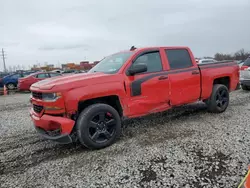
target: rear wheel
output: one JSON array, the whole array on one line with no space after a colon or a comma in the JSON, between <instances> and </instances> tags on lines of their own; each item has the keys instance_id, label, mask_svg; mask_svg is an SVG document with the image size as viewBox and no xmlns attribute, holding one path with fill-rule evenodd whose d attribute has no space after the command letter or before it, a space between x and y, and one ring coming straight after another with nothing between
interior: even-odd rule
<instances>
[{"instance_id":1,"label":"rear wheel","mask_svg":"<svg viewBox=\"0 0 250 188\"><path fill-rule=\"evenodd\" d=\"M8 90L12 90L15 89L15 84L11 83L7 84L6 86Z\"/></svg>"},{"instance_id":2,"label":"rear wheel","mask_svg":"<svg viewBox=\"0 0 250 188\"><path fill-rule=\"evenodd\" d=\"M229 102L229 93L228 88L224 85L220 84L216 84L213 86L213 90L212 93L210 97L206 102L206 103L208 107L208 111L214 113L219 113L223 112L227 109Z\"/></svg>"},{"instance_id":3,"label":"rear wheel","mask_svg":"<svg viewBox=\"0 0 250 188\"><path fill-rule=\"evenodd\" d=\"M98 149L106 147L114 143L116 139L120 136L121 132L121 119L118 112L111 106L106 104L102 104L98 103L99 104L94 104L88 107L81 112L76 124L76 129L78 138L81 143L87 147L91 149Z\"/></svg>"},{"instance_id":4,"label":"rear wheel","mask_svg":"<svg viewBox=\"0 0 250 188\"><path fill-rule=\"evenodd\" d=\"M250 90L250 88L247 86L242 84L241 87L243 90Z\"/></svg>"}]
</instances>

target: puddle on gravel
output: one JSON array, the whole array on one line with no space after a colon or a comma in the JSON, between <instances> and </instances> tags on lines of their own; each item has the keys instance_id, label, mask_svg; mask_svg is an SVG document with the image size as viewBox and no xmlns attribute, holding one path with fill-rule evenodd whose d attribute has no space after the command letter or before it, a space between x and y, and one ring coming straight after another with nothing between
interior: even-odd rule
<instances>
[{"instance_id":1,"label":"puddle on gravel","mask_svg":"<svg viewBox=\"0 0 250 188\"><path fill-rule=\"evenodd\" d=\"M228 170L228 165L230 162L230 155L226 155L220 151L216 151L216 152L210 155L205 154L203 150L204 149L196 149L190 152L195 155L194 156L194 168L197 172L196 181L192 180L192 182L188 182L194 184L199 187L200 187L205 184L210 185L215 185L220 182L220 180L223 176L227 176L230 175L229 168Z\"/></svg>"}]
</instances>

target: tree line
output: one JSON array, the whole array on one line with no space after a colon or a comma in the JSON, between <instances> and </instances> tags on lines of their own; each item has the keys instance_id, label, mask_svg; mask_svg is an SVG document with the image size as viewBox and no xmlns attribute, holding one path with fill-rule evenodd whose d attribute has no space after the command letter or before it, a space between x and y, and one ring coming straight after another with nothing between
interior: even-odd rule
<instances>
[{"instance_id":1,"label":"tree line","mask_svg":"<svg viewBox=\"0 0 250 188\"><path fill-rule=\"evenodd\" d=\"M243 49L240 50L236 52L231 54L217 53L214 55L214 59L218 61L227 60L243 60L247 59L250 55L250 52L248 52Z\"/></svg>"}]
</instances>

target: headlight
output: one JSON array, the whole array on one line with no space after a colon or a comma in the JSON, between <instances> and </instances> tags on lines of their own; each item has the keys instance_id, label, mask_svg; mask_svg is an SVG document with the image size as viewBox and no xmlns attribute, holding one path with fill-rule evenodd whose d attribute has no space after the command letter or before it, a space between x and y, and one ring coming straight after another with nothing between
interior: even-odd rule
<instances>
[{"instance_id":1,"label":"headlight","mask_svg":"<svg viewBox=\"0 0 250 188\"><path fill-rule=\"evenodd\" d=\"M61 97L61 93L43 93L42 96L42 100L45 101L50 102L55 101L59 98Z\"/></svg>"}]
</instances>

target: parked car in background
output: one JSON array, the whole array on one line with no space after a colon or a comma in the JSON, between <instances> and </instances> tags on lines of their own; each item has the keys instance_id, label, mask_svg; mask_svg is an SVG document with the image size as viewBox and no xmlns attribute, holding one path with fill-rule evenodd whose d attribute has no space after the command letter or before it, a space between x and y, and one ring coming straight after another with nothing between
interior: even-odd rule
<instances>
[{"instance_id":1,"label":"parked car in background","mask_svg":"<svg viewBox=\"0 0 250 188\"><path fill-rule=\"evenodd\" d=\"M239 67L240 69L244 63L244 61L241 61L238 63Z\"/></svg>"},{"instance_id":2,"label":"parked car in background","mask_svg":"<svg viewBox=\"0 0 250 188\"><path fill-rule=\"evenodd\" d=\"M241 88L244 90L250 90L250 55L243 63L241 67L240 68L240 80Z\"/></svg>"},{"instance_id":3,"label":"parked car in background","mask_svg":"<svg viewBox=\"0 0 250 188\"><path fill-rule=\"evenodd\" d=\"M63 71L59 69L55 69L57 70L53 70L50 72L63 73Z\"/></svg>"},{"instance_id":4,"label":"parked car in background","mask_svg":"<svg viewBox=\"0 0 250 188\"><path fill-rule=\"evenodd\" d=\"M34 73L23 78L19 78L18 83L18 90L22 91L26 91L29 90L29 89L32 84L45 79L48 78L57 76L61 76L62 74L55 72L37 72L35 73Z\"/></svg>"},{"instance_id":5,"label":"parked car in background","mask_svg":"<svg viewBox=\"0 0 250 188\"><path fill-rule=\"evenodd\" d=\"M82 70L78 70L71 69L63 71L63 74L75 74L80 73L84 73L86 72Z\"/></svg>"},{"instance_id":6,"label":"parked car in background","mask_svg":"<svg viewBox=\"0 0 250 188\"><path fill-rule=\"evenodd\" d=\"M7 88L7 89L11 90L16 88L18 83L18 79L29 75L35 72L27 71L21 71L23 72L19 72L8 75L4 77L3 76L2 82Z\"/></svg>"},{"instance_id":7,"label":"parked car in background","mask_svg":"<svg viewBox=\"0 0 250 188\"><path fill-rule=\"evenodd\" d=\"M0 72L0 88L4 86L3 81L2 82L3 77L4 77L10 74L11 73L6 73Z\"/></svg>"},{"instance_id":8,"label":"parked car in background","mask_svg":"<svg viewBox=\"0 0 250 188\"><path fill-rule=\"evenodd\" d=\"M205 64L209 63L213 63L217 61L213 59L201 59L197 61L196 60L197 64L202 64L207 63Z\"/></svg>"}]
</instances>

